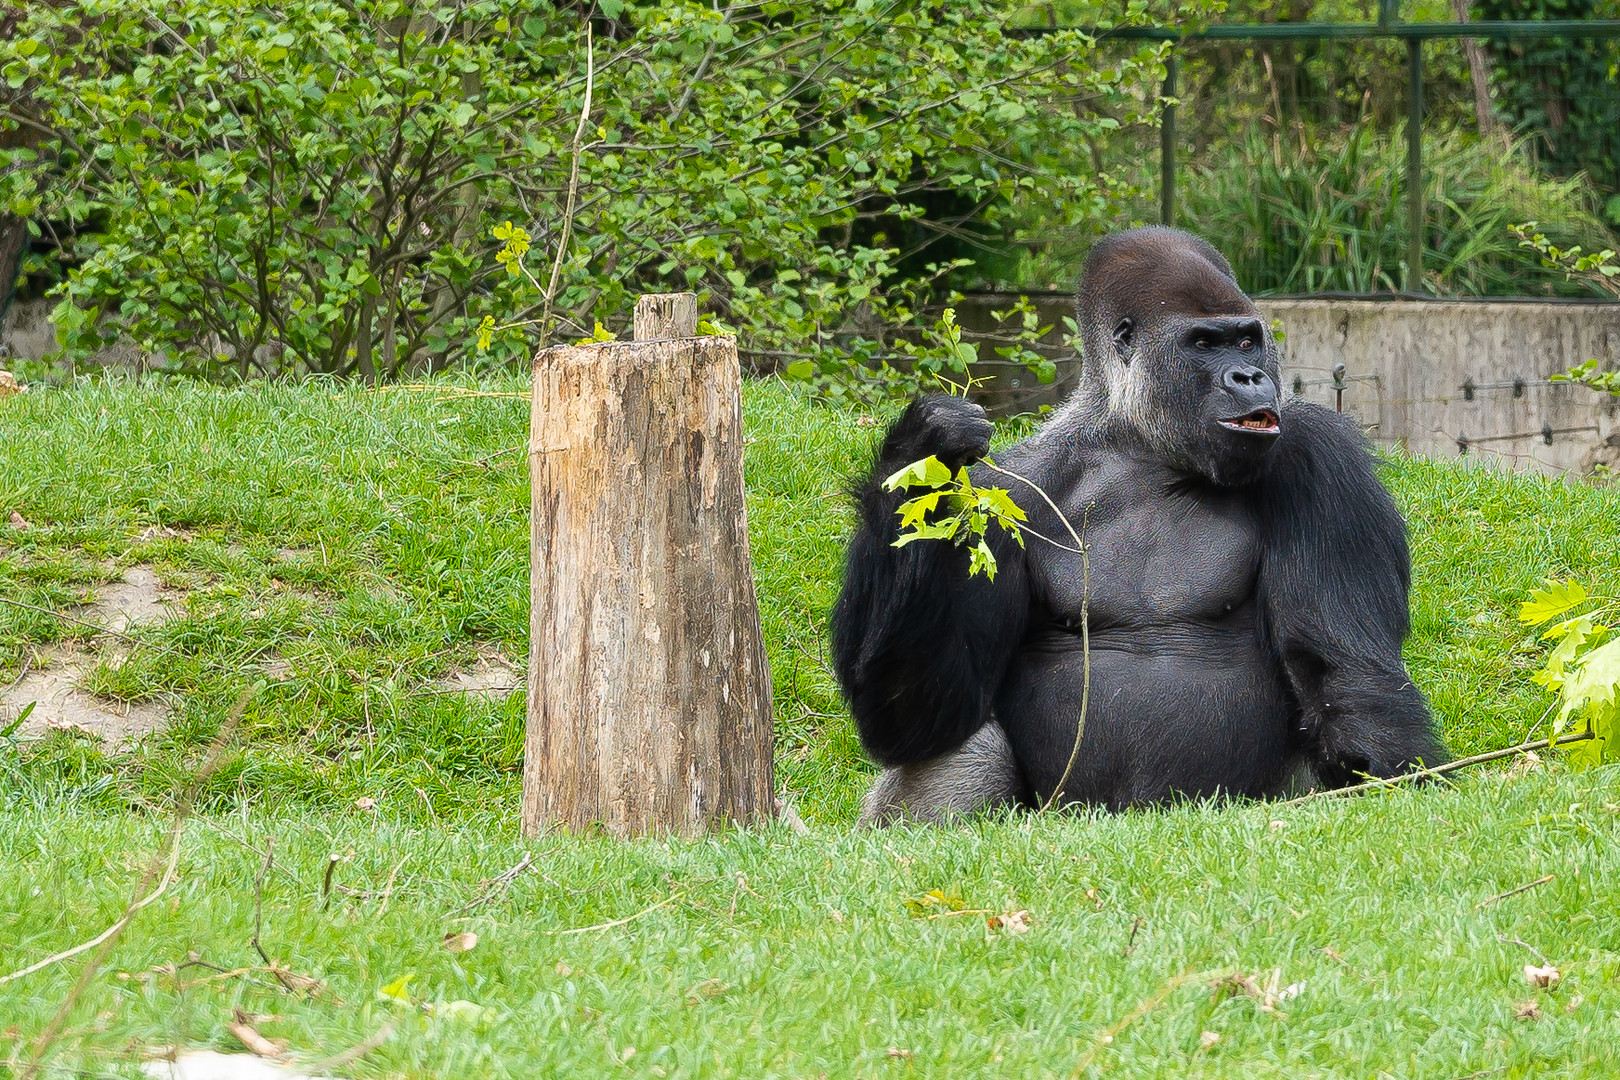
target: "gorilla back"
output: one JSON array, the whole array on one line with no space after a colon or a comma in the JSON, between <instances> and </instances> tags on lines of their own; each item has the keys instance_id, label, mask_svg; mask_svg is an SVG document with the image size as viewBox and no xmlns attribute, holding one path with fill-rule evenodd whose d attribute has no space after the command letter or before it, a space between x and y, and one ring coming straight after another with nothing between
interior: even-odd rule
<instances>
[{"instance_id":1,"label":"gorilla back","mask_svg":"<svg viewBox=\"0 0 1620 1080\"><path fill-rule=\"evenodd\" d=\"M1066 537L1064 524L1033 490L1011 491L1030 517L1027 549L995 536L998 579L969 578L965 552L937 542L893 548L900 495L881 490L882 476L931 453L954 467L984 457L992 429L978 406L954 397L921 398L891 426L857 495L861 512L832 626L836 668L868 752L888 769L867 801L868 821L908 815L929 819L988 805L1060 799L1117 808L1183 796L1275 794L1303 767L1326 785L1399 773L1444 755L1423 701L1405 671L1400 649L1408 628L1409 561L1403 521L1380 483L1360 430L1340 415L1280 395L1276 350L1267 327L1218 252L1188 233L1149 227L1106 238L1088 258L1079 298L1085 368L1074 396L1033 438L997 456L1000 464L1040 485L1087 540L1090 566L1089 598L1080 554L1039 537ZM1089 608L1091 684L1083 743L1066 781L1083 692L1082 608ZM980 466L974 483L1006 483Z\"/></svg>"}]
</instances>

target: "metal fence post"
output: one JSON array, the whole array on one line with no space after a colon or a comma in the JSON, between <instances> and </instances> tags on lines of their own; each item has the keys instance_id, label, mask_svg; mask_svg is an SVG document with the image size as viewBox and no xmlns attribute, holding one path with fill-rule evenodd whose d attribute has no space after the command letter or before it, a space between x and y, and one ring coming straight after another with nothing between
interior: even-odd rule
<instances>
[{"instance_id":1,"label":"metal fence post","mask_svg":"<svg viewBox=\"0 0 1620 1080\"><path fill-rule=\"evenodd\" d=\"M1407 39L1409 76L1407 137L1408 237L1406 288L1409 292L1423 292L1422 266L1423 240L1423 188L1422 143L1423 95L1422 38L1414 36Z\"/></svg>"},{"instance_id":2,"label":"metal fence post","mask_svg":"<svg viewBox=\"0 0 1620 1080\"><path fill-rule=\"evenodd\" d=\"M1176 105L1165 106L1161 121L1161 207L1161 225L1170 226L1174 225L1175 194L1175 119ZM1176 95L1177 71L1177 55L1172 51L1167 55L1165 75L1160 95L1171 99Z\"/></svg>"}]
</instances>

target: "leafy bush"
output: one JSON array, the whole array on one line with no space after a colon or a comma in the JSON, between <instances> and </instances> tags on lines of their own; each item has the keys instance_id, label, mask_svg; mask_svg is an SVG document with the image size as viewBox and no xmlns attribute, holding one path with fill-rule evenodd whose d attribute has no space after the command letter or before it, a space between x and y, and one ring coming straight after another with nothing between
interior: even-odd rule
<instances>
[{"instance_id":1,"label":"leafy bush","mask_svg":"<svg viewBox=\"0 0 1620 1080\"><path fill-rule=\"evenodd\" d=\"M1071 31L1030 40L1002 36L994 0L933 7L906 0L820 0L714 8L694 0L601 4L593 10L594 72L587 62L586 26L574 8L515 0L424 6L388 0L82 0L29 6L0 50L5 124L40 131L38 147L0 152L0 205L28 218L67 220L83 231L56 316L69 354L81 356L122 334L198 373L306 370L380 377L465 360L483 317L521 324L551 307L586 335L598 320L623 326L637 292L695 289L738 330L742 349L763 364L804 362L830 393L859 392L868 366L902 358L928 276L933 242L958 232L962 216L1020 194L1064 218L1100 218L1108 208L1107 180L1066 168L1061 150L1126 119L1152 118L1160 69L1156 45L1107 64L1089 62L1093 44ZM566 220L573 228L552 295L496 262L495 226L510 220L525 230L548 266L558 256ZM528 341L517 330L491 338L488 359L521 359ZM588 81L595 85L586 124L579 119Z\"/></svg>"}]
</instances>

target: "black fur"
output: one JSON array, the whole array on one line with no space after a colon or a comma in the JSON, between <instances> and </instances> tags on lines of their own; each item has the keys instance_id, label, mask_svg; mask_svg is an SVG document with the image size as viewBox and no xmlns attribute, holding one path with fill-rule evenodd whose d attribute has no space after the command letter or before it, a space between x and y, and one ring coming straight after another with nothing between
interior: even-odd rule
<instances>
[{"instance_id":1,"label":"black fur","mask_svg":"<svg viewBox=\"0 0 1620 1080\"><path fill-rule=\"evenodd\" d=\"M1377 478L1365 440L1349 420L1303 401L1281 402L1275 348L1255 308L1233 282L1226 261L1200 240L1172 230L1146 228L1106 239L1088 261L1080 303L1087 364L1076 395L1032 438L996 458L1041 486L1089 541L1092 686L1084 742L1061 798L1117 808L1181 796L1276 794L1304 765L1321 783L1344 784L1363 774L1386 777L1444 757L1425 704L1406 673L1400 650L1408 629L1409 560L1403 521ZM1081 698L1081 558L1031 536L1026 550L992 533L1000 571L995 582L967 575L964 551L935 541L893 548L900 494L881 490L882 478L930 452L955 465L975 461L987 452L990 426L978 406L943 396L915 401L887 432L869 477L857 490L860 515L832 625L835 663L866 749L883 766L908 768L907 791L937 791L953 777L992 774L951 764L951 756L992 717L1002 727L1022 800L1050 798L1070 757ZM1039 534L1069 544L1066 527L1036 493L979 466L974 482L1009 487ZM939 797L964 806L992 793L952 791Z\"/></svg>"}]
</instances>

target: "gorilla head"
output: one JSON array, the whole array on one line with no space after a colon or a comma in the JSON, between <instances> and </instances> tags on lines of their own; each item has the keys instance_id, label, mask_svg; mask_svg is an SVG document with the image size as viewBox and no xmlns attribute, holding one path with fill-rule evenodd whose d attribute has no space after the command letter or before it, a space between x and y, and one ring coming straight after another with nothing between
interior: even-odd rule
<instances>
[{"instance_id":1,"label":"gorilla head","mask_svg":"<svg viewBox=\"0 0 1620 1080\"><path fill-rule=\"evenodd\" d=\"M1078 301L1084 360L1081 384L1071 406L1074 422L1118 444L1136 442L1173 467L1226 486L1249 482L1280 433L1279 369L1274 342L1256 307L1236 283L1229 263L1211 245L1189 234L1163 227L1146 227L1106 237L1095 246L1086 262Z\"/></svg>"}]
</instances>

